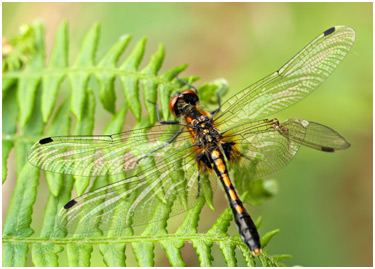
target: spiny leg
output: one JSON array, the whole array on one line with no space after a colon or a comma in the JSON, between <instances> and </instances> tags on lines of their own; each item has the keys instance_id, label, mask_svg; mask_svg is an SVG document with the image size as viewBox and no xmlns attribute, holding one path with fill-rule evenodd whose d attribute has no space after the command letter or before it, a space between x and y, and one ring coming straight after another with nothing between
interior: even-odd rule
<instances>
[{"instance_id":1,"label":"spiny leg","mask_svg":"<svg viewBox=\"0 0 375 269\"><path fill-rule=\"evenodd\" d=\"M196 88L186 81L182 79L179 78L178 75L175 70L173 70L175 77L177 80L193 89L195 89L193 90L197 93L198 92Z\"/></svg>"},{"instance_id":2,"label":"spiny leg","mask_svg":"<svg viewBox=\"0 0 375 269\"><path fill-rule=\"evenodd\" d=\"M148 100L146 100L150 103L155 105L156 106L156 110L158 121L160 124L171 125L176 124L180 124L180 121L162 121L160 117L158 106L158 104L150 101Z\"/></svg>"}]
</instances>

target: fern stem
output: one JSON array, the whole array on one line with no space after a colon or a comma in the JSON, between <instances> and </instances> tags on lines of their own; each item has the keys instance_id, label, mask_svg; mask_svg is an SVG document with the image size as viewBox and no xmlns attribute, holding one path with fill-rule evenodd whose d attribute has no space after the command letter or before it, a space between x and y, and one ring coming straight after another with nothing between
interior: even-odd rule
<instances>
[{"instance_id":1,"label":"fern stem","mask_svg":"<svg viewBox=\"0 0 375 269\"><path fill-rule=\"evenodd\" d=\"M121 77L131 77L146 80L150 80L155 81L159 84L161 84L172 87L176 85L171 81L166 79L162 79L161 77L150 74L135 72L131 72L114 68L95 67L77 68L72 67L68 68L64 68L58 69L55 68L50 70L46 69L33 70L32 72L10 72L3 74L3 78L9 79L14 78L18 79L27 77L30 78L39 78L41 77L62 75L66 76L69 74L88 74L92 75L99 74L106 74L113 75Z\"/></svg>"},{"instance_id":2,"label":"fern stem","mask_svg":"<svg viewBox=\"0 0 375 269\"><path fill-rule=\"evenodd\" d=\"M52 238L47 239L43 238L3 238L3 243L8 242L15 242L31 244L40 243L52 243L62 245L73 243L103 244L114 243L124 243L145 242L149 242L156 243L161 241L170 239L177 240L187 241L188 242L194 239L204 240L208 240L219 243L220 242L224 242L228 243L228 241L238 246L241 245L246 246L243 241L238 238L234 238L228 237L223 238L222 236L217 237L213 235L204 234L184 235L175 235L163 235L150 237L142 236L133 236L130 238L112 238L108 237L98 238L58 238L60 239Z\"/></svg>"}]
</instances>

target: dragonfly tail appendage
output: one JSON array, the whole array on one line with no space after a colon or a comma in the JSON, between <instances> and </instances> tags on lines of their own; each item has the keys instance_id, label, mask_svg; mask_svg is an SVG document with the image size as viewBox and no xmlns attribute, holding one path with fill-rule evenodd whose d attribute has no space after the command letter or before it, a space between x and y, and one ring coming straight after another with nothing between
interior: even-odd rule
<instances>
[{"instance_id":1,"label":"dragonfly tail appendage","mask_svg":"<svg viewBox=\"0 0 375 269\"><path fill-rule=\"evenodd\" d=\"M259 235L255 225L249 214L243 206L241 201L237 199L236 203L231 203L231 206L236 224L239 231L240 236L251 251L253 255L257 256L262 252Z\"/></svg>"}]
</instances>

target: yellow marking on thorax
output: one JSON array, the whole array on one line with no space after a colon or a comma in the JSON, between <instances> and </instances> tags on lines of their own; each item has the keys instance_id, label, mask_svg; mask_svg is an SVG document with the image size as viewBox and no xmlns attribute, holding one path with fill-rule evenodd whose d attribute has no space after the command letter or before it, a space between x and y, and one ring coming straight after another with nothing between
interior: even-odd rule
<instances>
[{"instance_id":1,"label":"yellow marking on thorax","mask_svg":"<svg viewBox=\"0 0 375 269\"><path fill-rule=\"evenodd\" d=\"M221 155L220 154L218 150L214 150L211 154L211 155L213 158L217 158Z\"/></svg>"},{"instance_id":2,"label":"yellow marking on thorax","mask_svg":"<svg viewBox=\"0 0 375 269\"><path fill-rule=\"evenodd\" d=\"M186 117L185 119L188 124L193 125L196 120L197 119L193 119L190 117ZM193 128L189 127L186 128L189 130L191 135L192 135L193 139L197 138L196 137L196 135L194 131L193 132Z\"/></svg>"}]
</instances>

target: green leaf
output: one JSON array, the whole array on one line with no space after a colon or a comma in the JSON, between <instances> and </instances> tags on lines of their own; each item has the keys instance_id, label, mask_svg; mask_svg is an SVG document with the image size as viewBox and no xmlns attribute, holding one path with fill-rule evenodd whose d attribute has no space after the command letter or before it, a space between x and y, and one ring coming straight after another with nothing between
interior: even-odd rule
<instances>
[{"instance_id":1,"label":"green leaf","mask_svg":"<svg viewBox=\"0 0 375 269\"><path fill-rule=\"evenodd\" d=\"M28 250L28 244L26 243L18 243L7 242L4 244L3 251L3 266L8 267L26 267L27 254Z\"/></svg>"},{"instance_id":2,"label":"green leaf","mask_svg":"<svg viewBox=\"0 0 375 269\"><path fill-rule=\"evenodd\" d=\"M245 245L240 245L239 247L244 258L248 267L255 267L256 265L254 256L251 253L250 249Z\"/></svg>"},{"instance_id":3,"label":"green leaf","mask_svg":"<svg viewBox=\"0 0 375 269\"><path fill-rule=\"evenodd\" d=\"M80 72L80 69L86 69L91 67L95 65L95 60L97 45L99 38L100 30L100 26L97 22L91 29L86 36L83 42L79 53L73 66L75 73L69 73L69 79L72 89L71 110L76 117L78 121L82 121L83 113L86 102L87 93L86 89L90 74L90 72Z\"/></svg>"},{"instance_id":4,"label":"green leaf","mask_svg":"<svg viewBox=\"0 0 375 269\"><path fill-rule=\"evenodd\" d=\"M34 231L30 228L32 211L32 207L35 202L36 198L39 175L39 169L27 163L22 170L17 181L12 197L5 223L3 233L3 237L8 238L20 238L29 237Z\"/></svg>"},{"instance_id":5,"label":"green leaf","mask_svg":"<svg viewBox=\"0 0 375 269\"><path fill-rule=\"evenodd\" d=\"M185 262L183 260L180 249L184 246L184 242L182 241L172 240L169 239L165 240L161 240L160 242L163 249L166 253L168 259L171 266L178 267L186 266Z\"/></svg>"},{"instance_id":6,"label":"green leaf","mask_svg":"<svg viewBox=\"0 0 375 269\"><path fill-rule=\"evenodd\" d=\"M214 81L209 83L206 83L199 87L198 90L199 95L200 99L205 101L205 102L209 104L213 104L217 106L218 102L218 95L220 98L222 97L228 92L229 88L228 82L224 79L218 79Z\"/></svg>"},{"instance_id":7,"label":"green leaf","mask_svg":"<svg viewBox=\"0 0 375 269\"><path fill-rule=\"evenodd\" d=\"M200 197L197 204L193 209L189 210L181 226L177 229L176 234L182 234L183 232L192 234L197 233L197 227L199 218L199 214L201 210L204 205L204 198ZM213 243L212 241L199 239L192 239L192 244L198 255L201 266L211 266L211 262L213 258L210 252L210 249Z\"/></svg>"},{"instance_id":8,"label":"green leaf","mask_svg":"<svg viewBox=\"0 0 375 269\"><path fill-rule=\"evenodd\" d=\"M3 76L2 85L2 93L3 99L4 97L7 92L12 86L16 84L17 80L16 78L9 78L5 77L5 79Z\"/></svg>"},{"instance_id":9,"label":"green leaf","mask_svg":"<svg viewBox=\"0 0 375 269\"><path fill-rule=\"evenodd\" d=\"M261 239L261 245L263 248L266 247L273 236L280 232L280 230L278 229L271 231L265 234Z\"/></svg>"},{"instance_id":10,"label":"green leaf","mask_svg":"<svg viewBox=\"0 0 375 269\"><path fill-rule=\"evenodd\" d=\"M3 37L3 55L2 68L3 72L7 72L18 71L30 62L30 60L37 50L36 45L36 39L35 28L39 26L36 22L34 25L24 24L19 27L19 36L11 37L9 41Z\"/></svg>"},{"instance_id":11,"label":"green leaf","mask_svg":"<svg viewBox=\"0 0 375 269\"><path fill-rule=\"evenodd\" d=\"M17 129L18 106L17 104L16 95L17 91L13 86L12 89L3 95L2 106L3 119L2 124L3 136L5 136L5 141L3 138L2 145L2 182L4 183L6 179L7 175L7 162L9 154L15 143L11 140L6 140L16 133Z\"/></svg>"},{"instance_id":12,"label":"green leaf","mask_svg":"<svg viewBox=\"0 0 375 269\"><path fill-rule=\"evenodd\" d=\"M48 136L64 136L70 134L70 129L71 119L69 116L69 111L70 105L69 100L66 100L60 107L56 113L52 121L49 129ZM58 174L49 172L45 172L45 177L49 187L49 189L54 196L58 196L59 193L64 183L64 177L62 174Z\"/></svg>"},{"instance_id":13,"label":"green leaf","mask_svg":"<svg viewBox=\"0 0 375 269\"><path fill-rule=\"evenodd\" d=\"M21 126L23 127L29 120L32 114L32 112L34 105L34 101L36 96L36 92L38 88L40 81L40 77L35 78L31 77L26 77L21 79L19 83L18 96L18 102L20 109Z\"/></svg>"},{"instance_id":14,"label":"green leaf","mask_svg":"<svg viewBox=\"0 0 375 269\"><path fill-rule=\"evenodd\" d=\"M115 113L115 101L116 99L114 87L114 83L116 75L115 73L103 72L99 73L94 73L97 79L100 87L99 96L104 108L111 113ZM116 65L119 58L123 52L126 48L131 39L131 35L124 35L119 41L113 45L109 51L105 54L98 64L98 67L106 68L111 69L116 69Z\"/></svg>"},{"instance_id":15,"label":"green leaf","mask_svg":"<svg viewBox=\"0 0 375 269\"><path fill-rule=\"evenodd\" d=\"M32 252L32 260L35 266L40 267L57 267L58 265L58 253L62 251L63 247L55 245L56 244L50 243L37 243L33 245Z\"/></svg>"},{"instance_id":16,"label":"green leaf","mask_svg":"<svg viewBox=\"0 0 375 269\"><path fill-rule=\"evenodd\" d=\"M139 79L131 75L137 72L140 63L143 57L145 48L146 38L144 37L138 42L133 50L129 56L124 62L119 69L126 71L130 76L121 77L121 83L122 81L124 95L127 103L134 116L135 116L138 122L141 120L141 107L139 95Z\"/></svg>"},{"instance_id":17,"label":"green leaf","mask_svg":"<svg viewBox=\"0 0 375 269\"><path fill-rule=\"evenodd\" d=\"M43 132L45 126L43 122L40 110L40 101L42 95L38 94L35 100L35 105L33 109L33 113L31 115L30 119L21 130L21 137L35 137L40 138ZM18 140L16 147L16 173L17 177L22 169L27 162L27 155L28 151L31 147L35 141L24 139L26 140ZM37 92L40 93L40 91Z\"/></svg>"},{"instance_id":18,"label":"green leaf","mask_svg":"<svg viewBox=\"0 0 375 269\"><path fill-rule=\"evenodd\" d=\"M126 245L124 244L116 244L108 243L110 244L100 245L100 251L103 256L105 264L109 267L124 267L126 266L125 262L126 256L125 258L125 253Z\"/></svg>"},{"instance_id":19,"label":"green leaf","mask_svg":"<svg viewBox=\"0 0 375 269\"><path fill-rule=\"evenodd\" d=\"M70 267L88 267L90 266L90 262L91 254L93 250L93 246L91 244L83 243L72 243L67 245L67 249L68 265Z\"/></svg>"},{"instance_id":20,"label":"green leaf","mask_svg":"<svg viewBox=\"0 0 375 269\"><path fill-rule=\"evenodd\" d=\"M202 175L200 178L200 185L201 191L205 200L206 204L208 205L211 210L215 211L215 208L213 204L213 195L215 188L216 190L216 185L211 186L211 182L208 175ZM213 184L215 184L218 182L214 181L213 180Z\"/></svg>"},{"instance_id":21,"label":"green leaf","mask_svg":"<svg viewBox=\"0 0 375 269\"><path fill-rule=\"evenodd\" d=\"M254 223L257 228L258 230L262 222L263 218L262 216L259 216Z\"/></svg>"},{"instance_id":22,"label":"green leaf","mask_svg":"<svg viewBox=\"0 0 375 269\"><path fill-rule=\"evenodd\" d=\"M82 119L82 121L77 121L75 126L74 133L76 135L91 135L93 131L95 119L95 105L96 107L94 92L90 89L87 90L87 95L86 102L84 106L85 114L85 118ZM78 196L82 195L86 189L90 182L90 178L86 177L78 177L77 175L76 179L75 186L77 193Z\"/></svg>"},{"instance_id":23,"label":"green leaf","mask_svg":"<svg viewBox=\"0 0 375 269\"><path fill-rule=\"evenodd\" d=\"M230 222L233 218L232 212L230 208L227 208L219 217L214 224L207 234L211 234L217 237L220 237L224 239L219 242L219 247L221 250L223 255L226 262L229 267L236 267L237 265L237 260L235 256L235 250L237 246L229 241L225 240L225 239L229 239L230 236L228 235L227 230L230 224Z\"/></svg>"},{"instance_id":24,"label":"green leaf","mask_svg":"<svg viewBox=\"0 0 375 269\"><path fill-rule=\"evenodd\" d=\"M37 75L33 74L33 69L39 69L44 68L45 60L44 41L43 37L44 33L44 25L37 23L34 28L35 30L35 40L36 52L33 56L28 65L25 71L26 75L20 78L18 92L18 102L20 109L20 121L22 128L30 120L35 103L36 93L38 89L38 86L41 80L41 74Z\"/></svg>"},{"instance_id":25,"label":"green leaf","mask_svg":"<svg viewBox=\"0 0 375 269\"><path fill-rule=\"evenodd\" d=\"M157 77L157 74L161 67L164 57L164 47L161 43L156 53L151 56L151 59L147 66L140 72L148 76L142 80L142 84L144 97L144 103L150 118L152 124L154 124L157 119L155 103L157 102L157 90L158 84L154 78ZM153 79L148 79L150 77Z\"/></svg>"},{"instance_id":26,"label":"green leaf","mask_svg":"<svg viewBox=\"0 0 375 269\"><path fill-rule=\"evenodd\" d=\"M55 105L58 92L60 86L65 76L64 72L48 72L43 76L42 89L43 87L42 100L42 104L41 108L44 122L47 122L50 116ZM51 54L49 71L54 69L59 70L65 70L68 66L68 24L65 20L60 26L56 34L55 40L54 47Z\"/></svg>"},{"instance_id":27,"label":"green leaf","mask_svg":"<svg viewBox=\"0 0 375 269\"><path fill-rule=\"evenodd\" d=\"M103 256L104 261L107 266L114 267L126 267L125 262L126 258L125 254L126 244L120 243L110 243L99 245L99 249ZM127 107L123 106L113 117L104 130L104 134L109 134L120 133L124 124ZM120 234L110 230L107 237L116 236L114 237L125 236L132 236L133 232L131 228L123 229ZM115 209L117 217L125 213L133 201L134 200L129 200L129 203L125 203L120 205L119 207Z\"/></svg>"},{"instance_id":28,"label":"green leaf","mask_svg":"<svg viewBox=\"0 0 375 269\"><path fill-rule=\"evenodd\" d=\"M2 144L2 183L4 183L7 177L7 160L10 152L14 145L14 143L10 141L3 141Z\"/></svg>"},{"instance_id":29,"label":"green leaf","mask_svg":"<svg viewBox=\"0 0 375 269\"><path fill-rule=\"evenodd\" d=\"M265 179L261 178L247 179L247 176L249 172L249 168L243 167L236 167L232 172L232 173L236 188L238 189L239 193L244 193L246 190L249 194L243 200L243 201L252 205L257 205L261 204L266 200L271 198L277 194L278 190L278 182L274 179Z\"/></svg>"}]
</instances>

